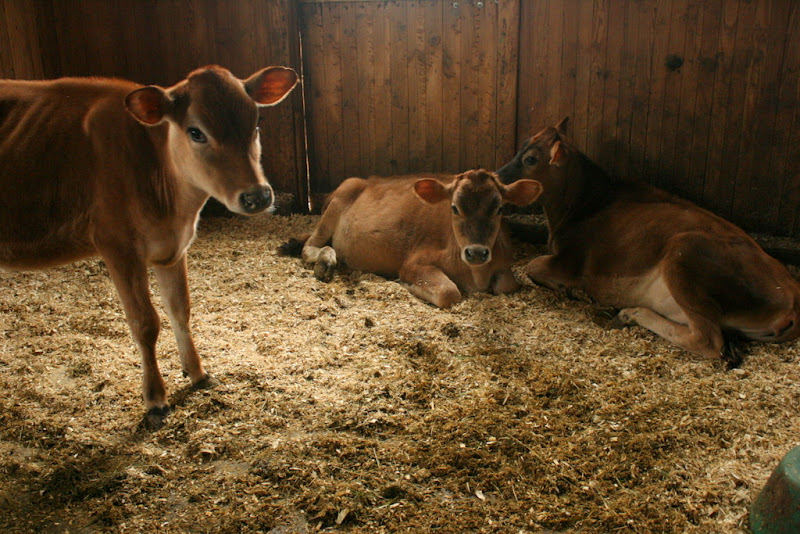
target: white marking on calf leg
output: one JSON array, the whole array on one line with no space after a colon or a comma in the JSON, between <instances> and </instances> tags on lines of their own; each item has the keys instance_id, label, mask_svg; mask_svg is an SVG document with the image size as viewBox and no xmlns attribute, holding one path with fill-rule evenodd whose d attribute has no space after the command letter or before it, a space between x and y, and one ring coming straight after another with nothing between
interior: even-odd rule
<instances>
[{"instance_id":1,"label":"white marking on calf leg","mask_svg":"<svg viewBox=\"0 0 800 534\"><path fill-rule=\"evenodd\" d=\"M618 316L626 324L637 324L651 331L672 343L694 354L711 359L722 357L722 352L724 340L720 327L713 322L697 317L689 317L689 325L683 325L672 321L647 308L639 307L621 309Z\"/></svg>"},{"instance_id":2,"label":"white marking on calf leg","mask_svg":"<svg viewBox=\"0 0 800 534\"><path fill-rule=\"evenodd\" d=\"M189 377L193 385L198 385L208 379L208 375L204 369L199 357L192 339L189 327L190 311L190 301L188 288L186 260L185 254L180 260L171 266L154 266L154 270L161 293L162 301L170 321L177 343L181 360L183 372Z\"/></svg>"},{"instance_id":3,"label":"white marking on calf leg","mask_svg":"<svg viewBox=\"0 0 800 534\"><path fill-rule=\"evenodd\" d=\"M401 281L412 294L441 308L447 308L461 301L461 294L455 283L441 270L431 265L406 265L400 271L399 276Z\"/></svg>"}]
</instances>

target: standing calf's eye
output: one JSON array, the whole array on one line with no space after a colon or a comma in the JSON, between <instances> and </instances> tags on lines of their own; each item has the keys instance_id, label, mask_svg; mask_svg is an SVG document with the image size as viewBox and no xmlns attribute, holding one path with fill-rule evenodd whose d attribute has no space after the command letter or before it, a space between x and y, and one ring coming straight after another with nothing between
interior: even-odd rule
<instances>
[{"instance_id":1,"label":"standing calf's eye","mask_svg":"<svg viewBox=\"0 0 800 534\"><path fill-rule=\"evenodd\" d=\"M193 142L200 143L206 143L207 139L206 135L199 129L195 127L189 127L187 130L188 135Z\"/></svg>"},{"instance_id":2,"label":"standing calf's eye","mask_svg":"<svg viewBox=\"0 0 800 534\"><path fill-rule=\"evenodd\" d=\"M536 157L532 156L526 156L528 157L524 158L523 162L525 165L532 166L536 165L537 161L538 161Z\"/></svg>"},{"instance_id":3,"label":"standing calf's eye","mask_svg":"<svg viewBox=\"0 0 800 534\"><path fill-rule=\"evenodd\" d=\"M453 214L458 215L459 215L459 211L456 205L454 203L451 207Z\"/></svg>"}]
</instances>

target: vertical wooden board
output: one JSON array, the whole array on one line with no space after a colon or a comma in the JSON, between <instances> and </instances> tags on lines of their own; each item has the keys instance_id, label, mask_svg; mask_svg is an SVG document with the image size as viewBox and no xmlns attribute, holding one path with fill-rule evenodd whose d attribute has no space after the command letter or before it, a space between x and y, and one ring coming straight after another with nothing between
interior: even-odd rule
<instances>
[{"instance_id":1,"label":"vertical wooden board","mask_svg":"<svg viewBox=\"0 0 800 534\"><path fill-rule=\"evenodd\" d=\"M622 32L622 37L620 47L620 59L618 81L617 114L615 128L610 129L609 134L615 140L614 147L614 157L609 167L617 176L628 176L628 167L630 151L630 138L633 110L633 91L635 84L636 73L634 69L635 65L637 28L632 25L633 15L636 9L634 1L626 1L624 10L618 15L622 18L619 24Z\"/></svg>"},{"instance_id":2,"label":"vertical wooden board","mask_svg":"<svg viewBox=\"0 0 800 534\"><path fill-rule=\"evenodd\" d=\"M322 14L322 24L320 29L322 33L321 52L314 48L307 53L319 55L319 63L315 69L321 79L312 85L314 98L323 109L320 117L323 122L324 133L319 136L324 140L325 146L323 150L326 158L324 171L319 177L320 189L311 189L316 192L329 192L350 175L345 165L345 154L347 144L352 142L357 132L346 130L344 120L344 90L342 54L342 31L339 7L334 4L323 4L321 8ZM319 126L312 116L312 122L307 124L311 133Z\"/></svg>"},{"instance_id":3,"label":"vertical wooden board","mask_svg":"<svg viewBox=\"0 0 800 534\"><path fill-rule=\"evenodd\" d=\"M357 84L358 96L357 101L359 113L360 169L359 175L371 175L375 173L375 115L374 88L375 78L374 19L371 7L365 2L357 2L352 4L355 11L355 31L357 66Z\"/></svg>"},{"instance_id":4,"label":"vertical wooden board","mask_svg":"<svg viewBox=\"0 0 800 534\"><path fill-rule=\"evenodd\" d=\"M342 127L345 134L343 149L345 176L358 176L361 172L360 147L360 138L362 134L360 130L360 115L358 107L358 96L357 45L355 35L356 19L354 3L342 3L333 5L339 12L339 23L341 27L342 100Z\"/></svg>"},{"instance_id":5,"label":"vertical wooden board","mask_svg":"<svg viewBox=\"0 0 800 534\"><path fill-rule=\"evenodd\" d=\"M517 133L518 139L526 139L547 125L544 108L547 96L546 79L546 32L539 30L547 27L548 4L547 0L532 2L522 1L520 10L522 23L520 39L519 110Z\"/></svg>"},{"instance_id":6,"label":"vertical wooden board","mask_svg":"<svg viewBox=\"0 0 800 534\"><path fill-rule=\"evenodd\" d=\"M304 71L304 88L307 110L309 156L310 188L316 192L329 192L331 165L330 161L328 128L337 122L333 117L340 113L340 109L331 109L330 93L335 92L334 84L326 79L326 67L333 56L334 50L326 46L328 37L333 33L330 27L323 26L323 7L329 7L318 4L305 3L300 6L302 10ZM337 90L341 93L341 86Z\"/></svg>"},{"instance_id":7,"label":"vertical wooden board","mask_svg":"<svg viewBox=\"0 0 800 534\"><path fill-rule=\"evenodd\" d=\"M591 56L589 78L589 104L587 117L588 121L586 137L586 153L592 160L597 160L601 153L603 134L603 129L604 75L605 71L608 36L608 18L609 0L595 0L592 27Z\"/></svg>"},{"instance_id":8,"label":"vertical wooden board","mask_svg":"<svg viewBox=\"0 0 800 534\"><path fill-rule=\"evenodd\" d=\"M621 140L617 135L619 120L620 95L622 88L622 53L625 40L625 16L627 9L627 0L616 0L609 3L607 30L607 45L606 60L599 77L598 82L602 82L603 96L601 140L597 161L603 168L616 175L620 172L616 167L616 153L623 150L620 146Z\"/></svg>"},{"instance_id":9,"label":"vertical wooden board","mask_svg":"<svg viewBox=\"0 0 800 534\"><path fill-rule=\"evenodd\" d=\"M407 7L407 2L403 1L388 2L386 10L389 26L389 32L391 55L390 63L391 129L391 174L404 174L409 172L409 116L410 112L408 94L409 66L407 47L408 18Z\"/></svg>"},{"instance_id":10,"label":"vertical wooden board","mask_svg":"<svg viewBox=\"0 0 800 534\"><path fill-rule=\"evenodd\" d=\"M778 99L778 113L775 129L775 141L770 159L771 163L771 171L782 177L782 183L778 215L773 225L778 235L792 235L795 224L795 213L800 205L800 46L787 46ZM786 40L787 44L800 42L800 4L792 3Z\"/></svg>"},{"instance_id":11,"label":"vertical wooden board","mask_svg":"<svg viewBox=\"0 0 800 534\"><path fill-rule=\"evenodd\" d=\"M651 30L652 46L651 50L650 87L647 109L647 126L644 141L645 160L642 169L642 175L649 183L656 183L658 176L664 113L665 90L667 75L665 64L666 57L669 53L669 27L672 2L665 0L657 0L655 8L654 24Z\"/></svg>"},{"instance_id":12,"label":"vertical wooden board","mask_svg":"<svg viewBox=\"0 0 800 534\"><path fill-rule=\"evenodd\" d=\"M735 183L740 155L739 150L744 121L744 110L749 66L752 60L754 50L751 45L753 41L753 29L752 22L756 15L755 11L756 7L755 2L741 2L737 22L737 30L730 72L727 77L729 85L729 97L726 103L727 114L721 162L720 175L723 181L719 190L719 214L726 218L732 219L733 213L733 200L735 192Z\"/></svg>"},{"instance_id":13,"label":"vertical wooden board","mask_svg":"<svg viewBox=\"0 0 800 534\"><path fill-rule=\"evenodd\" d=\"M442 102L442 3L437 0L426 0L423 5L425 32L425 72L426 84L425 93L427 102L426 107L426 126L425 171L441 170L443 163L443 146L442 127L443 123Z\"/></svg>"},{"instance_id":14,"label":"vertical wooden board","mask_svg":"<svg viewBox=\"0 0 800 534\"><path fill-rule=\"evenodd\" d=\"M669 183L672 191L695 202L700 202L702 194L702 181L692 182L690 172L692 149L694 142L696 120L695 111L699 88L698 83L700 64L699 60L702 38L702 1L692 0L688 4L683 21L685 37L682 56L683 64L680 68L681 83L679 97L679 112L672 158L672 175Z\"/></svg>"},{"instance_id":15,"label":"vertical wooden board","mask_svg":"<svg viewBox=\"0 0 800 534\"><path fill-rule=\"evenodd\" d=\"M424 10L420 0L408 2L407 21L407 38L408 42L407 55L409 63L408 70L408 98L409 120L409 171L416 172L426 170L425 152L426 144L426 119L428 103L426 99L425 39Z\"/></svg>"},{"instance_id":16,"label":"vertical wooden board","mask_svg":"<svg viewBox=\"0 0 800 534\"><path fill-rule=\"evenodd\" d=\"M26 2L5 2L5 9L6 24L10 43L10 55L16 79L39 79L43 77L43 71L40 58L41 54L39 39L39 31L35 24L36 19L35 4Z\"/></svg>"},{"instance_id":17,"label":"vertical wooden board","mask_svg":"<svg viewBox=\"0 0 800 534\"><path fill-rule=\"evenodd\" d=\"M517 149L516 128L517 107L518 97L517 88L519 52L519 19L520 9L519 0L508 0L499 3L497 19L498 29L498 71L496 87L496 100L495 149L495 164L497 169L513 157ZM449 93L445 90L445 96Z\"/></svg>"},{"instance_id":18,"label":"vertical wooden board","mask_svg":"<svg viewBox=\"0 0 800 534\"><path fill-rule=\"evenodd\" d=\"M652 89L651 79L652 73L653 44L654 30L656 26L657 6L656 0L643 0L639 2L631 2L633 8L630 13L631 25L635 30L635 52L633 69L634 73L630 133L628 148L628 157L627 176L638 179L645 179L645 165L649 96Z\"/></svg>"},{"instance_id":19,"label":"vertical wooden board","mask_svg":"<svg viewBox=\"0 0 800 534\"><path fill-rule=\"evenodd\" d=\"M10 31L8 21L6 14L6 4L12 0L0 0L0 79L11 79L16 78L12 54L12 48L13 44L10 38Z\"/></svg>"},{"instance_id":20,"label":"vertical wooden board","mask_svg":"<svg viewBox=\"0 0 800 534\"><path fill-rule=\"evenodd\" d=\"M461 91L462 69L462 29L464 22L463 12L466 8L460 5L455 6L450 2L443 2L442 7L443 30L442 41L442 134L443 140L442 169L447 172L461 172L461 158L460 153L462 149L461 136Z\"/></svg>"},{"instance_id":21,"label":"vertical wooden board","mask_svg":"<svg viewBox=\"0 0 800 534\"><path fill-rule=\"evenodd\" d=\"M766 222L773 219L777 208L774 200L780 193L780 176L766 172L769 167L770 147L777 141L773 139L779 86L789 19L788 3L783 2L765 1L758 4L753 45L755 51L748 78L748 95L745 113L745 129L740 147L742 158L737 173L734 209L736 220L753 231L771 231Z\"/></svg>"},{"instance_id":22,"label":"vertical wooden board","mask_svg":"<svg viewBox=\"0 0 800 534\"><path fill-rule=\"evenodd\" d=\"M464 17L461 48L460 113L460 153L459 170L465 170L473 168L477 165L478 156L476 152L477 142L478 107L477 88L476 83L479 64L477 60L478 55L476 34L480 27L479 15L473 6L466 6L462 12Z\"/></svg>"},{"instance_id":23,"label":"vertical wooden board","mask_svg":"<svg viewBox=\"0 0 800 534\"><path fill-rule=\"evenodd\" d=\"M390 127L392 114L391 103L391 46L389 34L390 21L387 15L385 4L377 3L374 7L374 46L375 60L374 67L375 71L374 78L374 112L375 130L374 134L375 154L374 173L381 175L388 175L392 173L391 161L392 157L392 131Z\"/></svg>"},{"instance_id":24,"label":"vertical wooden board","mask_svg":"<svg viewBox=\"0 0 800 534\"><path fill-rule=\"evenodd\" d=\"M495 138L494 138L496 102L495 88L497 61L497 42L496 31L497 13L496 4L487 2L483 7L476 8L476 20L480 21L475 33L478 63L475 71L477 86L477 103L476 160L472 166L491 170L495 168Z\"/></svg>"},{"instance_id":25,"label":"vertical wooden board","mask_svg":"<svg viewBox=\"0 0 800 534\"><path fill-rule=\"evenodd\" d=\"M729 215L730 204L729 186L732 182L731 177L723 174L723 166L733 159L733 155L725 152L725 140L727 129L727 120L732 102L730 89L736 39L737 22L739 18L739 3L733 0L723 2L718 50L715 56L717 63L712 94L712 111L704 177L703 206L723 216Z\"/></svg>"},{"instance_id":26,"label":"vertical wooden board","mask_svg":"<svg viewBox=\"0 0 800 534\"><path fill-rule=\"evenodd\" d=\"M655 57L654 62L662 62L662 67L666 73L664 84L663 116L660 131L660 147L658 158L658 173L655 177L655 184L670 191L674 190L673 181L677 172L675 165L675 157L678 123L681 110L681 89L684 71L683 66L678 66L678 62L684 61L684 50L686 35L685 26L688 4L687 0L673 0L671 8L666 55L662 58Z\"/></svg>"},{"instance_id":27,"label":"vertical wooden board","mask_svg":"<svg viewBox=\"0 0 800 534\"><path fill-rule=\"evenodd\" d=\"M692 200L702 205L704 201L705 174L709 140L714 109L713 100L713 91L720 60L718 52L723 0L712 0L701 6L703 10L700 30L700 45L696 58L697 82L695 104L693 114L692 138L691 149L686 155L686 169L687 182L690 186L689 195Z\"/></svg>"},{"instance_id":28,"label":"vertical wooden board","mask_svg":"<svg viewBox=\"0 0 800 534\"><path fill-rule=\"evenodd\" d=\"M574 143L582 151L586 152L589 124L590 108L589 104L592 52L592 34L594 7L593 2L587 0L579 2L578 23L578 50L576 83L575 110L573 119L570 123L570 129ZM547 124L541 124L534 128L533 133Z\"/></svg>"},{"instance_id":29,"label":"vertical wooden board","mask_svg":"<svg viewBox=\"0 0 800 534\"><path fill-rule=\"evenodd\" d=\"M547 26L541 29L546 35L546 48L544 64L546 88L543 92L545 96L543 114L543 124L547 126L557 124L559 120L560 101L562 97L561 89L563 53L564 0L550 0L547 9Z\"/></svg>"}]
</instances>

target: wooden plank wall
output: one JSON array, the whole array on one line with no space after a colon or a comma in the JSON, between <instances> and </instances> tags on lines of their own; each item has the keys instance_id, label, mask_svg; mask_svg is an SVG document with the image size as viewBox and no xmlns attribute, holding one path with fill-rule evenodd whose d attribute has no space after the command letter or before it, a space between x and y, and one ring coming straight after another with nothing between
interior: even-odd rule
<instances>
[{"instance_id":1,"label":"wooden plank wall","mask_svg":"<svg viewBox=\"0 0 800 534\"><path fill-rule=\"evenodd\" d=\"M569 114L572 136L577 145L606 168L618 174L641 178L688 198L753 231L800 237L800 2L789 0L540 0L521 3L518 136L520 140Z\"/></svg>"},{"instance_id":2,"label":"wooden plank wall","mask_svg":"<svg viewBox=\"0 0 800 534\"><path fill-rule=\"evenodd\" d=\"M285 65L300 69L295 18L296 8L294 0L116 0L0 0L0 78L43 79L64 76L118 76L142 83L169 86L181 80L193 69L208 64L220 64L243 79L264 66ZM297 89L288 101L262 111L262 161L269 180L277 190L294 193L299 200L306 197L305 162L302 129L302 100Z\"/></svg>"},{"instance_id":3,"label":"wooden plank wall","mask_svg":"<svg viewBox=\"0 0 800 534\"><path fill-rule=\"evenodd\" d=\"M515 153L516 93L519 1L458 2L434 0L350 1L300 0L309 136L311 188L316 192L330 191L347 176L390 175L423 171L455 172L476 167L495 168Z\"/></svg>"}]
</instances>

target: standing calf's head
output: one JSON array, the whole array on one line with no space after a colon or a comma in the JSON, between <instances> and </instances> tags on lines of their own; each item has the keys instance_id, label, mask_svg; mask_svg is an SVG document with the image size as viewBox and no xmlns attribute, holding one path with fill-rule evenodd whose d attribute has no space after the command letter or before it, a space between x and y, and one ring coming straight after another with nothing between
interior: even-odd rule
<instances>
[{"instance_id":1,"label":"standing calf's head","mask_svg":"<svg viewBox=\"0 0 800 534\"><path fill-rule=\"evenodd\" d=\"M197 188L219 200L232 212L243 214L254 214L269 208L273 200L272 189L264 176L260 161L261 151L258 124L258 108L277 104L282 101L299 80L294 70L283 67L268 67L257 72L246 80L238 80L227 70L214 65L193 71L187 79L168 89L152 86L143 87L128 94L125 100L126 109L138 121L147 126L155 126L165 122L169 125L167 153L176 170Z\"/></svg>"},{"instance_id":2,"label":"standing calf's head","mask_svg":"<svg viewBox=\"0 0 800 534\"><path fill-rule=\"evenodd\" d=\"M509 185L501 184L495 174L481 169L466 172L457 176L453 182L447 185L431 178L418 180L414 185L416 194L425 201L434 204L449 199L451 206L451 221L454 234L461 251L461 259L472 267L485 264L492 260L491 251L500 229L501 221L500 209L505 201L520 206L529 204L536 200L542 192L541 184L534 180L519 180Z\"/></svg>"},{"instance_id":3,"label":"standing calf's head","mask_svg":"<svg viewBox=\"0 0 800 534\"><path fill-rule=\"evenodd\" d=\"M547 188L546 178L551 167L563 167L570 154L571 147L566 146L564 139L566 133L568 118L564 117L555 127L547 127L526 141L521 149L514 158L496 172L503 183L510 183L521 178L534 178L543 182Z\"/></svg>"}]
</instances>

